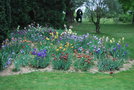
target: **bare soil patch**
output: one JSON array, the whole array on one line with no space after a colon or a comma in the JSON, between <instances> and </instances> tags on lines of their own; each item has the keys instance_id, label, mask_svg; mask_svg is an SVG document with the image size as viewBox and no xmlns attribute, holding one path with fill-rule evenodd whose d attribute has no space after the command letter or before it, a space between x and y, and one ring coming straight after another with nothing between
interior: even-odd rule
<instances>
[{"instance_id":1,"label":"bare soil patch","mask_svg":"<svg viewBox=\"0 0 134 90\"><path fill-rule=\"evenodd\" d=\"M53 71L53 70L52 66L48 66L48 67L42 69L38 69L29 67L22 67L20 71L16 72L11 71L14 69L14 65L13 64L4 70L0 72L0 76L1 76L16 75L21 74L34 72L38 71L43 72L49 72ZM124 71L126 71L133 67L134 63L134 60L130 60L124 64L122 68L119 69L121 70L116 71L118 70L112 72L114 73L118 73ZM88 72L93 73L98 73L99 71L97 67L97 64L94 66L89 70L88 71ZM66 72L76 72L74 68L73 67L69 67L71 68ZM108 74L110 73L108 72L102 72ZM94 63L96 63L95 61ZM78 72L80 72L79 70Z\"/></svg>"}]
</instances>

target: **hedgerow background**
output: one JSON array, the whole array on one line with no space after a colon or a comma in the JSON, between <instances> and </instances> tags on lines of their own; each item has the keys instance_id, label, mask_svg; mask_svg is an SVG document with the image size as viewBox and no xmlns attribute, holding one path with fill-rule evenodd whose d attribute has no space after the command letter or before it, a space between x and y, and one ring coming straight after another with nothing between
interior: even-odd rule
<instances>
[{"instance_id":1,"label":"hedgerow background","mask_svg":"<svg viewBox=\"0 0 134 90\"><path fill-rule=\"evenodd\" d=\"M41 25L45 25L50 26L56 28L61 28L63 25L64 19L64 15L63 11L66 9L64 1L66 0L0 0L0 32L0 43L9 35L7 35L8 33L6 32L12 32L10 31L15 29L19 24L22 27L24 27L31 23L35 22L41 24Z\"/></svg>"}]
</instances>

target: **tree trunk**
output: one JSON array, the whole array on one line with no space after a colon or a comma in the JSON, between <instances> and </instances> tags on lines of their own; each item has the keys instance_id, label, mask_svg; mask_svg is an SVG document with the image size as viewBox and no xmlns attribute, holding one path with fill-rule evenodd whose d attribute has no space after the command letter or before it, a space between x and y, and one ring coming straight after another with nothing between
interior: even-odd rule
<instances>
[{"instance_id":1,"label":"tree trunk","mask_svg":"<svg viewBox=\"0 0 134 90\"><path fill-rule=\"evenodd\" d=\"M99 35L100 31L100 20L101 18L99 14L98 15L98 11L97 14L96 19L97 19L96 21L94 16L95 16L92 12L91 15L91 19L94 24L96 28L96 33L98 33Z\"/></svg>"},{"instance_id":2,"label":"tree trunk","mask_svg":"<svg viewBox=\"0 0 134 90\"><path fill-rule=\"evenodd\" d=\"M134 24L134 11L133 13L133 17L132 24Z\"/></svg>"},{"instance_id":3,"label":"tree trunk","mask_svg":"<svg viewBox=\"0 0 134 90\"><path fill-rule=\"evenodd\" d=\"M73 23L74 21L74 12L75 10L68 9L66 10L65 21L68 23Z\"/></svg>"},{"instance_id":4,"label":"tree trunk","mask_svg":"<svg viewBox=\"0 0 134 90\"><path fill-rule=\"evenodd\" d=\"M71 0L65 0L66 7L66 11L64 12L66 12L65 16L65 20L64 18L65 22L67 22L67 24L70 24L74 22L74 15L75 9L73 9L74 6Z\"/></svg>"},{"instance_id":5,"label":"tree trunk","mask_svg":"<svg viewBox=\"0 0 134 90\"><path fill-rule=\"evenodd\" d=\"M98 33L99 35L100 31L100 24L98 23L95 24L96 28L96 33Z\"/></svg>"}]
</instances>

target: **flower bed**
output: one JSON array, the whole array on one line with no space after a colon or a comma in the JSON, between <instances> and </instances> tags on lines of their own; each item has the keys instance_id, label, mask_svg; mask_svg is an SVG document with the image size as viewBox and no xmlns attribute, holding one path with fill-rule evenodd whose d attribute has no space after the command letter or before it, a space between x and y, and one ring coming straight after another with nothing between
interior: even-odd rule
<instances>
[{"instance_id":1,"label":"flower bed","mask_svg":"<svg viewBox=\"0 0 134 90\"><path fill-rule=\"evenodd\" d=\"M51 65L53 69L60 70L67 70L71 68L69 67L73 67L76 71L78 70L83 71L87 71L93 67L96 63L93 62L97 62L97 68L98 66L99 71L110 71L119 70L123 65L128 58L128 49L127 51L128 44L125 44L124 38L118 39L120 40L115 40L114 38L110 39L109 37L98 37L94 35L86 34L82 35L78 35L70 29L68 30L55 30L51 28L44 28L40 26L30 26L25 29L27 30L17 30L17 32L11 33L10 38L5 40L2 45L2 49L0 50L1 62L2 69L8 68L13 63L14 67L13 71L19 71L21 67L30 66L28 67L37 68L45 68Z\"/></svg>"}]
</instances>

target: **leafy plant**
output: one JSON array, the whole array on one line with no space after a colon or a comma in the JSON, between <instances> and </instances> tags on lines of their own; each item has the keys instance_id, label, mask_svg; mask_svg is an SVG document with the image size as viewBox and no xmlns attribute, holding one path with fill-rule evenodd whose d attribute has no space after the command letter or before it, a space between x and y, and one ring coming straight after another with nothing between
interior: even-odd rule
<instances>
[{"instance_id":1,"label":"leafy plant","mask_svg":"<svg viewBox=\"0 0 134 90\"><path fill-rule=\"evenodd\" d=\"M50 58L48 54L47 56L47 50L43 50L37 51L35 48L34 51L33 50L32 55L35 55L33 60L30 61L32 62L30 62L33 67L40 68L44 68L48 66L50 62Z\"/></svg>"},{"instance_id":2,"label":"leafy plant","mask_svg":"<svg viewBox=\"0 0 134 90\"><path fill-rule=\"evenodd\" d=\"M22 68L21 67L29 66L30 65L30 61L34 59L35 58L31 55L23 54L19 53L16 57L14 61L14 66L16 67L12 70L14 71L18 71Z\"/></svg>"},{"instance_id":3,"label":"leafy plant","mask_svg":"<svg viewBox=\"0 0 134 90\"><path fill-rule=\"evenodd\" d=\"M53 68L59 70L68 70L69 69L71 64L72 64L72 61L69 54L67 53L60 53L60 55L55 56L57 55L53 55L54 58L52 62Z\"/></svg>"},{"instance_id":4,"label":"leafy plant","mask_svg":"<svg viewBox=\"0 0 134 90\"><path fill-rule=\"evenodd\" d=\"M75 57L76 55L76 59L74 63L74 67L77 71L79 69L83 71L87 71L90 67L91 69L92 64L93 66L92 58L88 55L76 53Z\"/></svg>"},{"instance_id":5,"label":"leafy plant","mask_svg":"<svg viewBox=\"0 0 134 90\"><path fill-rule=\"evenodd\" d=\"M98 67L100 71L108 71L119 70L119 68L123 65L124 61L123 59L114 59L106 58L108 59L105 58L98 61Z\"/></svg>"}]
</instances>

